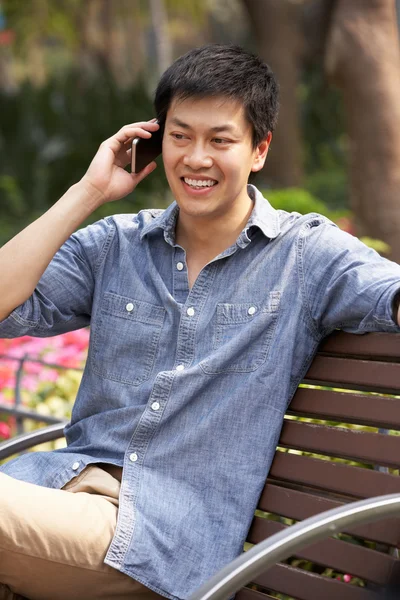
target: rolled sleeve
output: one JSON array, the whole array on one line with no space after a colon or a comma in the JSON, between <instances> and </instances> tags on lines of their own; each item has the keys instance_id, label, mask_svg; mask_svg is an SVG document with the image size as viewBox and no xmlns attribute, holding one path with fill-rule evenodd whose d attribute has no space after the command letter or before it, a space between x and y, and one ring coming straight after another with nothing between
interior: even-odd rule
<instances>
[{"instance_id":1,"label":"rolled sleeve","mask_svg":"<svg viewBox=\"0 0 400 600\"><path fill-rule=\"evenodd\" d=\"M393 308L394 300L400 289L400 265L382 257L355 237L341 230L325 218L321 217L309 222L302 232L299 242L299 270L303 294L313 326L321 335L325 335L337 327L353 333L363 333L373 331L388 331L399 332L400 328L394 319Z\"/></svg>"},{"instance_id":2,"label":"rolled sleeve","mask_svg":"<svg viewBox=\"0 0 400 600\"><path fill-rule=\"evenodd\" d=\"M92 305L96 272L104 256L114 231L111 220L105 219L78 231L69 238L55 255L40 280L33 294L0 323L0 338L11 338L26 335L38 337L46 337L56 335L84 327L90 324Z\"/></svg>"}]
</instances>

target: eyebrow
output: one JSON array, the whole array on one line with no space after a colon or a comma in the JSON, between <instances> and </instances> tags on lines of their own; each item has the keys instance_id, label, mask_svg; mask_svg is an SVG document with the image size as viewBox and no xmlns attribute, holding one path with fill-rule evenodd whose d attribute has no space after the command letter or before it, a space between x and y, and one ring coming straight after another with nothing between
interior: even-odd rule
<instances>
[{"instance_id":1,"label":"eyebrow","mask_svg":"<svg viewBox=\"0 0 400 600\"><path fill-rule=\"evenodd\" d=\"M237 129L233 126L228 124L224 124L224 125L217 126L210 128L210 131L217 133L224 131L227 131L232 133L232 134L236 133L237 135ZM181 121L177 118L176 117L172 117L171 119L171 123L183 129L190 130L192 129L189 124L185 123Z\"/></svg>"}]
</instances>

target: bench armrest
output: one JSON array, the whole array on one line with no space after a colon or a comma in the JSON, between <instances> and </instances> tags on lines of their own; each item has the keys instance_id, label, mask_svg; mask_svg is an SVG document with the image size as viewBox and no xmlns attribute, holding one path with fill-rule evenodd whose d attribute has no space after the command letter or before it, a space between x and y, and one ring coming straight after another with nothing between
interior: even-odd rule
<instances>
[{"instance_id":1,"label":"bench armrest","mask_svg":"<svg viewBox=\"0 0 400 600\"><path fill-rule=\"evenodd\" d=\"M64 437L64 429L67 423L66 420L65 422L57 423L41 429L19 435L0 444L0 460L4 459L42 443L56 440Z\"/></svg>"},{"instance_id":2,"label":"bench armrest","mask_svg":"<svg viewBox=\"0 0 400 600\"><path fill-rule=\"evenodd\" d=\"M211 578L192 595L189 600L226 600L244 586L276 563L293 555L297 550L341 531L346 528L373 522L387 517L400 515L400 494L391 494L355 502L323 512L296 524L272 536L256 545L235 559Z\"/></svg>"}]
</instances>

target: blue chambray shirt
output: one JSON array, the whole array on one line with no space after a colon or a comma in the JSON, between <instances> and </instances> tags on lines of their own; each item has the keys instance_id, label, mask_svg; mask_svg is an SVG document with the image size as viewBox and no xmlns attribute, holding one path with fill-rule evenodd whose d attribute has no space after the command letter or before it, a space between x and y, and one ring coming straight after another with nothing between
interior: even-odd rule
<instances>
[{"instance_id":1,"label":"blue chambray shirt","mask_svg":"<svg viewBox=\"0 0 400 600\"><path fill-rule=\"evenodd\" d=\"M273 457L286 407L310 364L320 339L337 327L358 333L370 331L400 331L392 317L392 302L400 286L400 266L384 259L320 215L302 215L274 210L254 186L247 187L255 205L249 221L235 243L204 267L190 291L184 250L174 240L178 208L175 202L166 210L145 210L136 215L120 215L106 218L75 233L56 254L31 297L0 324L0 337L49 336L91 325L89 355L70 423L65 429L69 447L52 452L29 453L4 465L0 470L16 478L52 488L61 488L88 464L102 462L123 466L118 523L105 562L168 598L186 598L206 580L243 550L244 541Z\"/></svg>"}]
</instances>

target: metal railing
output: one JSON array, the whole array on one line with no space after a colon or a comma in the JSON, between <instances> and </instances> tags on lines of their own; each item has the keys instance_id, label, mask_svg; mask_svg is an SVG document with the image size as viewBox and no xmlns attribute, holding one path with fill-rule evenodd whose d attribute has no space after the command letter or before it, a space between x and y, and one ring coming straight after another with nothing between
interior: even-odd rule
<instances>
[{"instance_id":1,"label":"metal railing","mask_svg":"<svg viewBox=\"0 0 400 600\"><path fill-rule=\"evenodd\" d=\"M228 565L223 568L190 596L189 600L226 600L259 575L275 564L295 554L300 549L350 527L375 522L381 519L393 516L398 516L400 511L400 494L392 494L355 502L320 513L271 536L253 547L235 559Z\"/></svg>"},{"instance_id":2,"label":"metal railing","mask_svg":"<svg viewBox=\"0 0 400 600\"><path fill-rule=\"evenodd\" d=\"M52 424L67 422L68 421L49 415L43 415L38 413L23 406L21 394L22 381L24 374L24 367L26 363L36 364L40 364L45 367L60 370L71 370L83 372L83 368L75 367L70 367L54 363L47 362L41 359L30 357L28 354L18 358L14 356L6 354L0 354L0 360L15 361L18 365L15 374L15 379L13 404L11 405L0 402L0 413L7 414L15 417L16 423L16 431L18 435L24 433L24 423L25 419L30 419L39 423Z\"/></svg>"}]
</instances>

